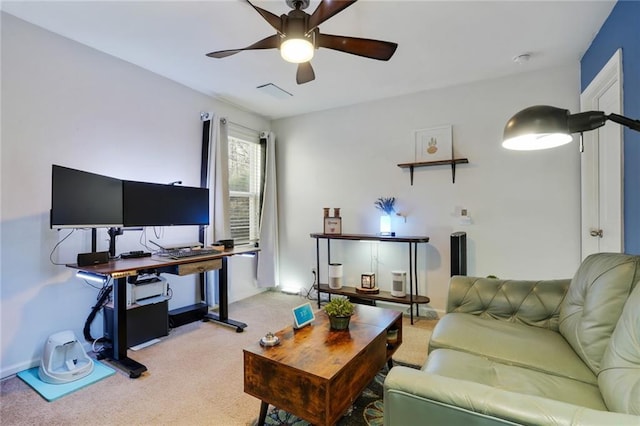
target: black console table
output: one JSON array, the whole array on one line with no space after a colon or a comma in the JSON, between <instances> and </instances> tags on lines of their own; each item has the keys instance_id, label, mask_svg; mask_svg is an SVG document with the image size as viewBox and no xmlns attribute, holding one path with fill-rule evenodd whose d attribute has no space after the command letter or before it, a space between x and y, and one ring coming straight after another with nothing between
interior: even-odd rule
<instances>
[{"instance_id":1,"label":"black console table","mask_svg":"<svg viewBox=\"0 0 640 426\"><path fill-rule=\"evenodd\" d=\"M116 366L128 373L130 378L137 378L147 370L146 366L128 357L127 348L126 282L128 277L148 273L167 273L177 275L187 275L217 270L219 279L219 314L209 313L205 315L206 319L228 326L235 327L237 332L242 332L248 325L228 318L228 300L227 261L230 256L256 252L260 249L253 247L237 247L230 250L226 250L218 254L188 257L177 260L163 257L151 257L114 260L103 264L84 266L73 264L65 265L71 268L114 279L113 288L113 349L107 356Z\"/></svg>"},{"instance_id":2,"label":"black console table","mask_svg":"<svg viewBox=\"0 0 640 426\"><path fill-rule=\"evenodd\" d=\"M429 243L429 237L423 236L384 236L368 234L335 234L313 233L309 235L316 240L316 268L317 274L318 308L320 308L320 293L337 294L357 298L376 301L377 300L410 305L411 324L413 324L413 305L430 303L430 298L426 296L419 296L418 291L417 253L418 243ZM376 294L357 292L356 287L344 286L339 289L330 288L328 284L321 283L320 276L320 240L324 238L327 242L327 262L331 264L331 240L369 241L404 243L409 245L409 294L403 297L392 296L390 292L381 290ZM419 316L418 309L416 315Z\"/></svg>"}]
</instances>

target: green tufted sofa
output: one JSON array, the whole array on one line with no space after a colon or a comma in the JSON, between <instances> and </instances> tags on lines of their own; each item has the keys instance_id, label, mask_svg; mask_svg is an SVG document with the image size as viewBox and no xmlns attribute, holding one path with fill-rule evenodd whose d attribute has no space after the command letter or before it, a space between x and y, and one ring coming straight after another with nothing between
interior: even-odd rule
<instances>
[{"instance_id":1,"label":"green tufted sofa","mask_svg":"<svg viewBox=\"0 0 640 426\"><path fill-rule=\"evenodd\" d=\"M388 426L423 425L640 425L640 277L640 256L609 253L599 253L585 258L572 280L514 281L456 276L451 278L447 312L439 321L430 339L428 360L421 370L398 366L391 369L384 383L384 424Z\"/></svg>"}]
</instances>

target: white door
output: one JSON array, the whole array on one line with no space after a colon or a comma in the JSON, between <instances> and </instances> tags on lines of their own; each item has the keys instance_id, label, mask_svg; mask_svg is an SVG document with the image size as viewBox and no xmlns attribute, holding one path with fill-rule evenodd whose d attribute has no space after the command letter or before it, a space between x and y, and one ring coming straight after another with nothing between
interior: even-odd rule
<instances>
[{"instance_id":1,"label":"white door","mask_svg":"<svg viewBox=\"0 0 640 426\"><path fill-rule=\"evenodd\" d=\"M581 156L581 181L582 185L581 208L582 212L581 235L582 258L596 252L623 252L623 173L622 126L608 121L605 125L594 131L583 133L584 151ZM622 114L622 69L621 65L622 57L621 50L618 50L603 68L581 95L581 111L593 110Z\"/></svg>"}]
</instances>

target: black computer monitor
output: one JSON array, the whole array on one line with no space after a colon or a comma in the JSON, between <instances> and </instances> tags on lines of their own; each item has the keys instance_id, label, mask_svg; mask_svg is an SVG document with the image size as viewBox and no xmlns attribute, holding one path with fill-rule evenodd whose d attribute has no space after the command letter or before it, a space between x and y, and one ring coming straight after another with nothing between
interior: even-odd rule
<instances>
[{"instance_id":1,"label":"black computer monitor","mask_svg":"<svg viewBox=\"0 0 640 426\"><path fill-rule=\"evenodd\" d=\"M119 227L123 226L123 203L122 180L57 165L52 165L52 182L51 201L50 224L51 228L86 228Z\"/></svg>"},{"instance_id":2,"label":"black computer monitor","mask_svg":"<svg viewBox=\"0 0 640 426\"><path fill-rule=\"evenodd\" d=\"M124 209L123 214L124 226L162 226L185 225L209 225L209 190L205 188L160 184L124 180L123 185L123 201Z\"/></svg>"}]
</instances>

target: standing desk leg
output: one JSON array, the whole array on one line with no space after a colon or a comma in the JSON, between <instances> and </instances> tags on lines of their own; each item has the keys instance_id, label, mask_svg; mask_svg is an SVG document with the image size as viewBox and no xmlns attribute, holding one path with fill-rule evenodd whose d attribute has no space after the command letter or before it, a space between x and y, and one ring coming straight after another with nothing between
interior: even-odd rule
<instances>
[{"instance_id":1,"label":"standing desk leg","mask_svg":"<svg viewBox=\"0 0 640 426\"><path fill-rule=\"evenodd\" d=\"M112 353L106 354L106 358L110 358L112 362L117 367L128 373L130 378L138 378L143 372L147 371L147 367L132 359L128 358L127 353L128 346L127 343L127 321L126 298L126 277L116 279L113 285L114 291L113 299L114 303L113 328L113 344Z\"/></svg>"},{"instance_id":2,"label":"standing desk leg","mask_svg":"<svg viewBox=\"0 0 640 426\"><path fill-rule=\"evenodd\" d=\"M248 324L237 321L228 318L228 256L224 256L222 259L222 267L218 271L218 282L219 304L219 314L211 313L207 313L204 318L227 326L236 327L236 332L241 333Z\"/></svg>"}]
</instances>

